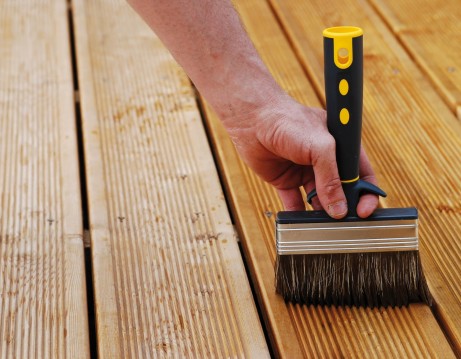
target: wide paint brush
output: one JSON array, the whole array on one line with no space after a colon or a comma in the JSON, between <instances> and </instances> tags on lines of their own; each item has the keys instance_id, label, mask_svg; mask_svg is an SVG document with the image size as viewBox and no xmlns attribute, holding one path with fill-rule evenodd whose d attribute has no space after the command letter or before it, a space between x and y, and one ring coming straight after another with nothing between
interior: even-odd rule
<instances>
[{"instance_id":1,"label":"wide paint brush","mask_svg":"<svg viewBox=\"0 0 461 359\"><path fill-rule=\"evenodd\" d=\"M414 302L431 303L431 297L423 273L419 254L418 215L416 208L379 208L367 220L357 217L356 209L360 196L365 193L387 196L380 188L359 178L359 160L361 143L363 80L363 30L357 27L344 26L324 29L325 85L328 129L336 141L336 155L339 173L348 204L348 216L340 221L330 218L325 211L314 211L278 212L276 220L276 243L277 249L276 272L276 290L288 301L307 304L360 306L402 306ZM315 189L308 196L308 202L316 195Z\"/></svg>"}]
</instances>

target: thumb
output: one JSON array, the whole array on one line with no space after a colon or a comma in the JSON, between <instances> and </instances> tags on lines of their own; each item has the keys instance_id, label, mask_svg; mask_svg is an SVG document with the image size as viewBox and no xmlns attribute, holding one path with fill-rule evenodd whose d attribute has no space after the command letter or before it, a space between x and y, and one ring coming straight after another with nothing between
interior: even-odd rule
<instances>
[{"instance_id":1,"label":"thumb","mask_svg":"<svg viewBox=\"0 0 461 359\"><path fill-rule=\"evenodd\" d=\"M345 217L348 211L346 199L340 180L336 161L335 142L332 136L328 134L322 140L317 142L317 147L312 155L312 162L314 170L317 194L322 206L332 218L339 219Z\"/></svg>"}]
</instances>

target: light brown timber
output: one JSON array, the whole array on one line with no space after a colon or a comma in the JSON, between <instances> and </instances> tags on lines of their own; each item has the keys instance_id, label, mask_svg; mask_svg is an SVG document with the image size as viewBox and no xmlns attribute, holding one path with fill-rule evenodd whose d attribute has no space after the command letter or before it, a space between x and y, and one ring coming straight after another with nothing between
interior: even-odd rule
<instances>
[{"instance_id":1,"label":"light brown timber","mask_svg":"<svg viewBox=\"0 0 461 359\"><path fill-rule=\"evenodd\" d=\"M125 1L92 1L74 0L78 64L91 229L91 242L95 289L95 305L98 339L98 352L101 357L133 358L156 357L236 357L263 358L269 355L244 267L191 84L186 76L153 33L128 6Z\"/></svg>"},{"instance_id":2,"label":"light brown timber","mask_svg":"<svg viewBox=\"0 0 461 359\"><path fill-rule=\"evenodd\" d=\"M89 358L89 348L82 220L72 76L66 2L51 0L24 1L0 0L0 263L0 358Z\"/></svg>"}]
</instances>

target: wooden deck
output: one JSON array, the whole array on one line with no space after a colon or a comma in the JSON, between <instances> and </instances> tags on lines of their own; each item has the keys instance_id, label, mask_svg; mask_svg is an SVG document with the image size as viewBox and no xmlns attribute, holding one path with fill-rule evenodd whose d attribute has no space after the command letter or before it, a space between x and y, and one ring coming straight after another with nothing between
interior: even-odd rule
<instances>
[{"instance_id":1,"label":"wooden deck","mask_svg":"<svg viewBox=\"0 0 461 359\"><path fill-rule=\"evenodd\" d=\"M461 159L461 3L457 0L354 0L349 2L314 0L233 0L246 29L275 78L293 96L306 105L323 106L322 29L345 23L362 27L365 35L364 144L388 198L380 204L391 207L415 206L419 208L421 255L435 304L433 308L420 304L394 309L312 307L287 304L274 292L274 215L282 206L274 190L254 176L238 157L221 124L158 39L123 0L0 0L0 358L187 358L269 357L300 358L378 357L383 358L461 358Z\"/></svg>"}]
</instances>

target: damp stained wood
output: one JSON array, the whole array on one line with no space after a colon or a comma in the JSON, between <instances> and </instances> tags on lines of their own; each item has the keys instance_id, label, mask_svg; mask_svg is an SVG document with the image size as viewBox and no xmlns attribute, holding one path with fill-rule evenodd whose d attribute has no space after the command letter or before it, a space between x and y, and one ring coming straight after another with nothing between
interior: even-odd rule
<instances>
[{"instance_id":1,"label":"damp stained wood","mask_svg":"<svg viewBox=\"0 0 461 359\"><path fill-rule=\"evenodd\" d=\"M459 55L461 51L461 43L457 40L461 31L461 6L458 0L436 1L426 0L422 1L412 0L399 1L395 0L386 1L378 0L370 0L376 11L391 29L394 35L402 44L417 64L431 81L431 87L437 91L461 121L461 69Z\"/></svg>"},{"instance_id":2,"label":"damp stained wood","mask_svg":"<svg viewBox=\"0 0 461 359\"><path fill-rule=\"evenodd\" d=\"M241 240L247 255L251 272L257 284L257 296L262 304L265 321L277 355L284 357L336 357L387 356L405 357L422 356L454 356L451 348L430 309L422 304L400 309L361 309L296 306L284 303L274 292L273 269L275 258L274 225L274 213L282 208L274 190L262 182L241 162L223 128L210 108L205 105L207 122L213 139L213 145L218 156L220 167L225 175L225 183L241 236ZM248 31L261 55L276 78L286 91L303 103L314 106L322 106L318 96L320 86L312 85L306 76L307 69L300 65L296 52L301 50L290 48L290 43L284 36L285 31L276 26L277 20L268 4L261 1L242 1L234 2ZM315 53L322 50L322 32L324 24L317 25L314 16L306 12L298 15L306 21L306 27L315 24L310 30L303 28L302 35L311 39L318 48ZM297 0L282 3L292 6L295 13L304 7ZM282 22L290 35L289 21ZM322 75L323 69L315 68L316 73Z\"/></svg>"}]
</instances>

